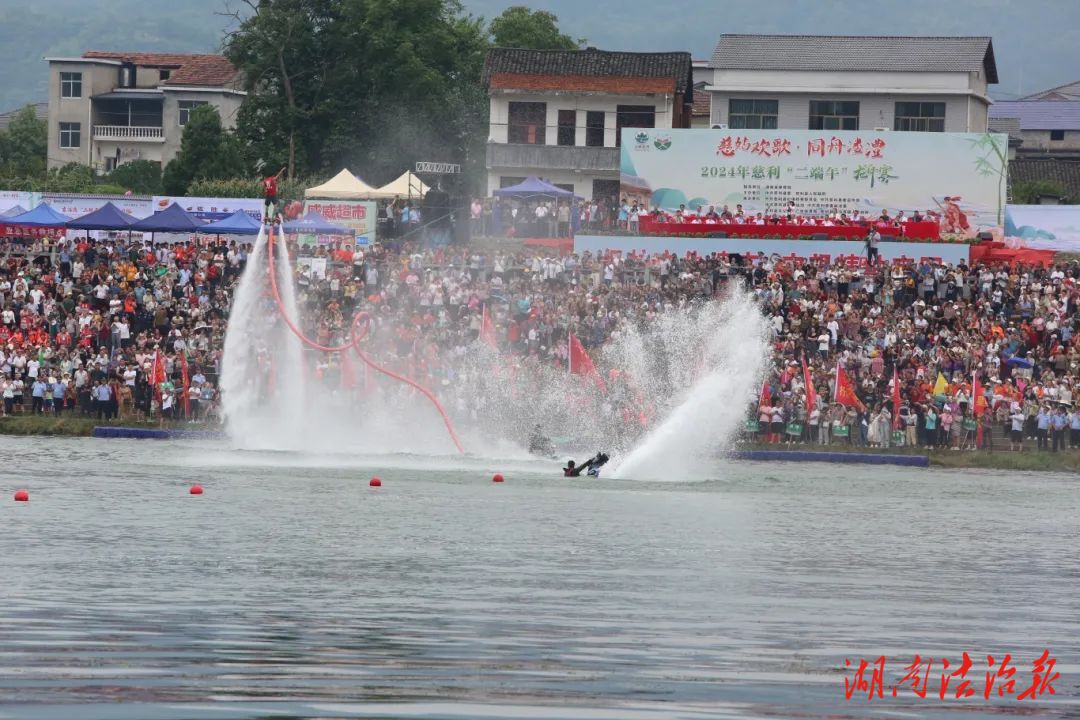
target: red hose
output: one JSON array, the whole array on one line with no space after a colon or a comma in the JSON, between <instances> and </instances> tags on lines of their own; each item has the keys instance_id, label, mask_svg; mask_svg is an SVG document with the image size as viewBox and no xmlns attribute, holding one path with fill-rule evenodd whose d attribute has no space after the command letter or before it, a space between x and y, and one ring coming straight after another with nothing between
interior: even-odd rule
<instances>
[{"instance_id":1,"label":"red hose","mask_svg":"<svg viewBox=\"0 0 1080 720\"><path fill-rule=\"evenodd\" d=\"M374 362L360 347L360 343L368 334L370 327L370 315L364 311L359 311L355 314L351 325L349 342L339 346L323 346L305 336L288 315L281 299L277 284L273 251L274 245L273 227L268 229L268 262L271 288L274 300L281 316L291 331L306 345L317 350L330 353L340 353L352 348L364 363L382 374L409 385L419 391L431 401L441 416L448 432L459 453L465 454L450 419L440 402L430 390L412 379L393 372ZM362 321L363 325L362 332L358 332L358 327Z\"/></svg>"}]
</instances>

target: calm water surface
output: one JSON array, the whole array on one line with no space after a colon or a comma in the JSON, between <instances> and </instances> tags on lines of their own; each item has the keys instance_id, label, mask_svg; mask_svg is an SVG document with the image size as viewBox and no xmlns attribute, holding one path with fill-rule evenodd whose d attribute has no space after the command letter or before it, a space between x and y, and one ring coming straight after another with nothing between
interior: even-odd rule
<instances>
[{"instance_id":1,"label":"calm water surface","mask_svg":"<svg viewBox=\"0 0 1080 720\"><path fill-rule=\"evenodd\" d=\"M550 718L593 720L754 717L1000 717L1022 711L1032 718L1080 716L1080 560L1078 556L1078 477L753 463L718 465L713 483L646 483L558 478L556 465L529 461L330 457L232 451L222 444L0 438L4 462L0 497L0 718L145 719L368 717L379 718ZM986 654L1013 653L1019 691L1030 683L1031 662L1046 647L1057 660L1056 694L1025 703L982 699ZM940 663L933 665L927 699L889 693L915 655L959 661L964 650L972 655L975 699L938 700ZM845 660L872 659L886 655L885 700L844 700ZM10 501L19 486L31 490L30 504ZM381 490L366 487L374 471L385 480ZM203 497L188 496L193 481L206 487ZM489 482L496 469L508 475L503 486Z\"/></svg>"}]
</instances>

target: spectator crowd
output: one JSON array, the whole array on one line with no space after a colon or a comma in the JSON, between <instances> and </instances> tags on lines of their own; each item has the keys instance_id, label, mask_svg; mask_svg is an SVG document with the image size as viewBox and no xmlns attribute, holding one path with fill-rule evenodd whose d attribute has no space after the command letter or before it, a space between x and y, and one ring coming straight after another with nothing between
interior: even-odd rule
<instances>
[{"instance_id":1,"label":"spectator crowd","mask_svg":"<svg viewBox=\"0 0 1080 720\"><path fill-rule=\"evenodd\" d=\"M650 324L659 315L722 295L736 282L753 295L771 325L771 367L758 404L750 410L747 429L763 442L961 447L1080 447L1078 305L1080 301L1080 265L1074 260L1047 267L951 265L930 259L870 266L861 258L800 259L733 255L546 255L530 251L497 252L470 246L425 250L408 243L361 250L346 244L289 249L297 268L298 299L308 334L324 344L344 343L354 311L366 309L374 316L372 348L381 362L452 396L457 365L479 338L486 307L498 349L524 371L566 362L568 332L576 334L605 375L604 348L621 326ZM79 239L0 244L0 382L4 413L73 413L108 418L171 416L191 420L217 420L222 350L230 303L251 247L240 242L203 238L175 243ZM351 392L364 383L336 357L309 354L312 376L333 392ZM640 419L632 394L610 375L611 412ZM850 379L858 402L833 403L838 366ZM894 418L894 374L899 386L899 419Z\"/></svg>"}]
</instances>

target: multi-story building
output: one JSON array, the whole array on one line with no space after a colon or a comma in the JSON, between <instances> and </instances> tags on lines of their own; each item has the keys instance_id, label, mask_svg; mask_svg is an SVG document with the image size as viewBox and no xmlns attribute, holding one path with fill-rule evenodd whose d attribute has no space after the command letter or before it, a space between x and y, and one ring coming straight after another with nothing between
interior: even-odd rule
<instances>
[{"instance_id":1,"label":"multi-story building","mask_svg":"<svg viewBox=\"0 0 1080 720\"><path fill-rule=\"evenodd\" d=\"M482 80L490 98L490 128L487 148L488 192L520 182L533 174L587 198L611 198L619 193L620 137L622 128L689 128L694 85L689 52L651 53L609 52L590 48L583 50L533 50L500 48L488 51Z\"/></svg>"},{"instance_id":2,"label":"multi-story building","mask_svg":"<svg viewBox=\"0 0 1080 720\"><path fill-rule=\"evenodd\" d=\"M986 132L989 105L988 85L999 82L992 45L989 37L914 37L762 35L722 34L709 63L714 73L706 89L711 95L711 126L737 129L882 130L945 132Z\"/></svg>"},{"instance_id":3,"label":"multi-story building","mask_svg":"<svg viewBox=\"0 0 1080 720\"><path fill-rule=\"evenodd\" d=\"M997 101L991 109L991 120L998 122L1013 120L1018 125L1022 143L1018 150L1018 156L1059 157L1080 158L1080 100L1044 99L1026 99L1011 101Z\"/></svg>"},{"instance_id":4,"label":"multi-story building","mask_svg":"<svg viewBox=\"0 0 1080 720\"><path fill-rule=\"evenodd\" d=\"M222 55L124 52L87 52L78 58L48 58L50 69L48 107L49 138L48 165L53 168L72 162L89 165L99 172L108 172L118 165L138 159L167 163L179 150L183 129L193 108L208 104L218 107L225 127L232 127L245 93L239 89L238 71Z\"/></svg>"}]
</instances>

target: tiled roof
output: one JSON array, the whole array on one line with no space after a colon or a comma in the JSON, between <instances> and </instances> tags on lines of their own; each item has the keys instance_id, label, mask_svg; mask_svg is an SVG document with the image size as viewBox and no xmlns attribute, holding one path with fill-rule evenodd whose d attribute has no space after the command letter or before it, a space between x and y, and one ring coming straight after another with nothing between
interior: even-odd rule
<instances>
[{"instance_id":1,"label":"tiled roof","mask_svg":"<svg viewBox=\"0 0 1080 720\"><path fill-rule=\"evenodd\" d=\"M991 118L1007 117L1017 119L1022 130L1080 130L1080 101L1055 100L1019 100L1017 101L998 101L991 105L989 113Z\"/></svg>"},{"instance_id":2,"label":"tiled roof","mask_svg":"<svg viewBox=\"0 0 1080 720\"><path fill-rule=\"evenodd\" d=\"M1080 82L1071 82L1020 98L1022 100L1080 100Z\"/></svg>"},{"instance_id":3,"label":"tiled roof","mask_svg":"<svg viewBox=\"0 0 1080 720\"><path fill-rule=\"evenodd\" d=\"M11 121L23 108L18 108L6 112L0 113L0 130L6 129L9 125ZM46 120L48 116L48 103L35 103L33 106L38 120Z\"/></svg>"},{"instance_id":4,"label":"tiled roof","mask_svg":"<svg viewBox=\"0 0 1080 720\"><path fill-rule=\"evenodd\" d=\"M1015 118L988 118L988 131L1007 134L1008 138L1008 143L1010 147L1019 147L1023 141L1019 120Z\"/></svg>"},{"instance_id":5,"label":"tiled roof","mask_svg":"<svg viewBox=\"0 0 1080 720\"><path fill-rule=\"evenodd\" d=\"M221 55L213 54L189 54L134 52L89 51L82 54L84 58L113 60L130 62L138 66L163 68L172 70L170 78L162 84L168 86L202 86L217 87L227 85L236 78L237 70L228 59Z\"/></svg>"},{"instance_id":6,"label":"tiled roof","mask_svg":"<svg viewBox=\"0 0 1080 720\"><path fill-rule=\"evenodd\" d=\"M972 72L984 70L989 83L997 83L998 79L991 38L986 37L840 36L724 34L720 37L710 62L711 67L723 69L776 70L950 72Z\"/></svg>"},{"instance_id":7,"label":"tiled roof","mask_svg":"<svg viewBox=\"0 0 1080 720\"><path fill-rule=\"evenodd\" d=\"M704 90L705 83L699 83L694 86L693 103L691 113L692 116L710 116L711 112L711 94Z\"/></svg>"},{"instance_id":8,"label":"tiled roof","mask_svg":"<svg viewBox=\"0 0 1080 720\"><path fill-rule=\"evenodd\" d=\"M1069 199L1073 201L1080 200L1080 160L1044 159L1015 158L1008 163L1008 175L1010 186L1022 182L1046 180L1059 184L1065 191Z\"/></svg>"},{"instance_id":9,"label":"tiled roof","mask_svg":"<svg viewBox=\"0 0 1080 720\"><path fill-rule=\"evenodd\" d=\"M686 52L643 53L602 51L592 48L581 50L543 50L494 48L489 50L485 62L483 80L485 87L490 87L490 77L497 74L520 75L642 78L661 78L672 80L673 92L686 93L692 84L691 55Z\"/></svg>"}]
</instances>

